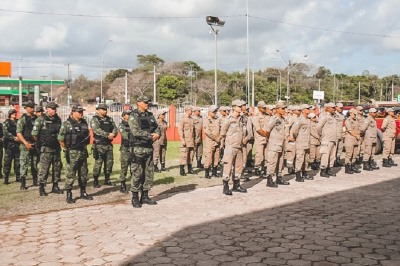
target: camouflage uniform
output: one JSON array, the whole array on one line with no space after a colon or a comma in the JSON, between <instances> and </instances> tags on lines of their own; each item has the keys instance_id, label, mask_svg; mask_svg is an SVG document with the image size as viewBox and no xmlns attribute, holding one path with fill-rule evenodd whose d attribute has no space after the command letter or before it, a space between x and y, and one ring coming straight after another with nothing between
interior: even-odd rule
<instances>
[{"instance_id":1,"label":"camouflage uniform","mask_svg":"<svg viewBox=\"0 0 400 266\"><path fill-rule=\"evenodd\" d=\"M3 179L3 152L4 144L3 146L4 136L3 129L3 125L4 124L0 123L0 179Z\"/></svg>"},{"instance_id":2,"label":"camouflage uniform","mask_svg":"<svg viewBox=\"0 0 400 266\"><path fill-rule=\"evenodd\" d=\"M121 167L120 175L121 187L120 191L123 193L126 193L126 178L129 166L130 166L132 158L132 150L131 152L133 141L133 137L131 132L130 129L128 121L122 120L119 126L119 131L121 135L120 157Z\"/></svg>"},{"instance_id":3,"label":"camouflage uniform","mask_svg":"<svg viewBox=\"0 0 400 266\"><path fill-rule=\"evenodd\" d=\"M113 149L112 140L108 139L108 134L113 133L115 138L118 133L118 129L115 124L112 118L106 115L105 117L101 117L98 115L94 115L91 121L90 125L93 131L94 137L94 143L92 147L93 151L93 156L95 160L93 169L94 187L100 187L98 183L98 179L100 175L102 165L104 162L105 184L112 185L110 180L110 176L112 171L113 163Z\"/></svg>"},{"instance_id":4,"label":"camouflage uniform","mask_svg":"<svg viewBox=\"0 0 400 266\"><path fill-rule=\"evenodd\" d=\"M4 146L5 150L4 165L4 184L8 184L9 180L9 176L11 171L11 164L14 159L14 174L15 172L17 182L20 181L20 157L19 142L15 142L14 139L16 136L16 130L17 124L16 126L17 120L7 119L4 123L3 131L4 133Z\"/></svg>"},{"instance_id":5,"label":"camouflage uniform","mask_svg":"<svg viewBox=\"0 0 400 266\"><path fill-rule=\"evenodd\" d=\"M19 133L23 136L25 140L33 146L29 151L23 143L20 144L20 161L21 183L21 188L25 184L28 171L28 167L31 169L31 173L33 177L33 185L37 182L38 173L37 168L39 157L39 152L37 148L36 144L32 136L32 132L34 123L37 117L34 115L29 116L25 114L18 120L17 127L17 134Z\"/></svg>"},{"instance_id":6,"label":"camouflage uniform","mask_svg":"<svg viewBox=\"0 0 400 266\"><path fill-rule=\"evenodd\" d=\"M47 182L47 178L50 170L50 166L52 166L53 176L53 183L52 192L58 194L62 194L62 191L58 188L58 183L60 180L62 166L61 161L61 150L60 145L57 139L58 134L62 123L60 118L56 113L54 116L50 116L48 113L44 113L43 115L35 120L34 126L32 131L32 135L40 144L40 162L39 175L40 195L45 196L44 188ZM48 106L51 104L49 102Z\"/></svg>"}]
</instances>

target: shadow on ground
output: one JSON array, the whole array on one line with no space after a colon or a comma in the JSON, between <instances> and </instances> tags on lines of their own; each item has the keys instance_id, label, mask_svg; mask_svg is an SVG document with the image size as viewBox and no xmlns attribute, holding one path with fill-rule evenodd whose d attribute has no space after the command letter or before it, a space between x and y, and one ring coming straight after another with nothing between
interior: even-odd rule
<instances>
[{"instance_id":1,"label":"shadow on ground","mask_svg":"<svg viewBox=\"0 0 400 266\"><path fill-rule=\"evenodd\" d=\"M163 240L144 252L125 261L120 265L153 265L157 264L174 265L314 265L400 265L400 178L360 188L330 194L322 197L312 198L283 206L231 217L186 228Z\"/></svg>"}]
</instances>

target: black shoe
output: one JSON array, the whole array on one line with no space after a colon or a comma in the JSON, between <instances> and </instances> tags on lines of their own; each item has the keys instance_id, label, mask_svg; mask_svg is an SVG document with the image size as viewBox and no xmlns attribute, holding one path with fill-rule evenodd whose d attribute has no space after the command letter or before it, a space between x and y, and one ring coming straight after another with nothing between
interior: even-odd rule
<instances>
[{"instance_id":1,"label":"black shoe","mask_svg":"<svg viewBox=\"0 0 400 266\"><path fill-rule=\"evenodd\" d=\"M157 202L151 199L148 195L148 191L143 191L141 201L142 204L155 205L157 205Z\"/></svg>"},{"instance_id":2,"label":"black shoe","mask_svg":"<svg viewBox=\"0 0 400 266\"><path fill-rule=\"evenodd\" d=\"M354 172L353 173L352 168L350 164L346 164L345 167L345 173L348 174L353 174Z\"/></svg>"},{"instance_id":3,"label":"black shoe","mask_svg":"<svg viewBox=\"0 0 400 266\"><path fill-rule=\"evenodd\" d=\"M81 188L80 193L80 198L86 200L93 200L93 197L88 194L87 195L86 188L85 186Z\"/></svg>"},{"instance_id":4,"label":"black shoe","mask_svg":"<svg viewBox=\"0 0 400 266\"><path fill-rule=\"evenodd\" d=\"M40 183L39 186L39 195L42 196L47 196L47 193L45 191L45 184Z\"/></svg>"},{"instance_id":5,"label":"black shoe","mask_svg":"<svg viewBox=\"0 0 400 266\"><path fill-rule=\"evenodd\" d=\"M186 176L184 165L180 165L180 175L182 176Z\"/></svg>"},{"instance_id":6,"label":"black shoe","mask_svg":"<svg viewBox=\"0 0 400 266\"><path fill-rule=\"evenodd\" d=\"M257 176L261 176L261 172L260 168L256 167L258 168L255 168L255 175Z\"/></svg>"},{"instance_id":7,"label":"black shoe","mask_svg":"<svg viewBox=\"0 0 400 266\"><path fill-rule=\"evenodd\" d=\"M75 203L75 201L72 196L72 192L71 190L67 190L66 201L69 205L70 204Z\"/></svg>"},{"instance_id":8,"label":"black shoe","mask_svg":"<svg viewBox=\"0 0 400 266\"><path fill-rule=\"evenodd\" d=\"M159 170L157 165L154 165L154 169L153 167L154 171L154 173L159 173L162 171L160 170Z\"/></svg>"},{"instance_id":9,"label":"black shoe","mask_svg":"<svg viewBox=\"0 0 400 266\"><path fill-rule=\"evenodd\" d=\"M273 180L271 176L267 176L267 182L266 186L268 187L277 188L278 186Z\"/></svg>"},{"instance_id":10,"label":"black shoe","mask_svg":"<svg viewBox=\"0 0 400 266\"><path fill-rule=\"evenodd\" d=\"M327 169L326 167L326 171L329 176L335 176L337 175L330 170L332 170L329 166Z\"/></svg>"},{"instance_id":11,"label":"black shoe","mask_svg":"<svg viewBox=\"0 0 400 266\"><path fill-rule=\"evenodd\" d=\"M311 175L310 177L306 171L302 171L302 178L305 180L314 180L314 179Z\"/></svg>"},{"instance_id":12,"label":"black shoe","mask_svg":"<svg viewBox=\"0 0 400 266\"><path fill-rule=\"evenodd\" d=\"M296 176L295 181L298 182L304 182L304 179L302 177L301 172L296 172Z\"/></svg>"},{"instance_id":13,"label":"black shoe","mask_svg":"<svg viewBox=\"0 0 400 266\"><path fill-rule=\"evenodd\" d=\"M212 175L213 177L217 177L217 178L221 176L218 175L218 171L217 167L212 167Z\"/></svg>"},{"instance_id":14,"label":"black shoe","mask_svg":"<svg viewBox=\"0 0 400 266\"><path fill-rule=\"evenodd\" d=\"M276 183L278 185L290 185L290 182L284 180L282 176L277 176Z\"/></svg>"},{"instance_id":15,"label":"black shoe","mask_svg":"<svg viewBox=\"0 0 400 266\"><path fill-rule=\"evenodd\" d=\"M21 182L21 177L20 176L16 176L16 181L14 182Z\"/></svg>"},{"instance_id":16,"label":"black shoe","mask_svg":"<svg viewBox=\"0 0 400 266\"><path fill-rule=\"evenodd\" d=\"M319 169L317 163L316 162L312 162L314 163L310 163L312 164L310 165L312 170L318 170Z\"/></svg>"},{"instance_id":17,"label":"black shoe","mask_svg":"<svg viewBox=\"0 0 400 266\"><path fill-rule=\"evenodd\" d=\"M388 161L388 159L384 158L383 157L383 162L382 167L391 167L391 166Z\"/></svg>"},{"instance_id":18,"label":"black shoe","mask_svg":"<svg viewBox=\"0 0 400 266\"><path fill-rule=\"evenodd\" d=\"M9 178L6 174L4 177L3 184L7 185L11 183L9 183Z\"/></svg>"},{"instance_id":19,"label":"black shoe","mask_svg":"<svg viewBox=\"0 0 400 266\"><path fill-rule=\"evenodd\" d=\"M188 173L190 174L194 174L194 172L191 164L188 164Z\"/></svg>"},{"instance_id":20,"label":"black shoe","mask_svg":"<svg viewBox=\"0 0 400 266\"><path fill-rule=\"evenodd\" d=\"M63 191L58 187L58 183L54 182L52 188L52 193L59 194L63 194Z\"/></svg>"},{"instance_id":21,"label":"black shoe","mask_svg":"<svg viewBox=\"0 0 400 266\"><path fill-rule=\"evenodd\" d=\"M21 177L20 181L21 185L20 186L20 190L26 190L27 189L26 185L26 181L25 177Z\"/></svg>"},{"instance_id":22,"label":"black shoe","mask_svg":"<svg viewBox=\"0 0 400 266\"><path fill-rule=\"evenodd\" d=\"M159 170L164 171L169 171L169 170L165 168L165 163L161 163L161 169Z\"/></svg>"},{"instance_id":23,"label":"black shoe","mask_svg":"<svg viewBox=\"0 0 400 266\"><path fill-rule=\"evenodd\" d=\"M351 168L354 173L361 173L361 171L357 169L355 163L353 163L352 165L351 163Z\"/></svg>"},{"instance_id":24,"label":"black shoe","mask_svg":"<svg viewBox=\"0 0 400 266\"><path fill-rule=\"evenodd\" d=\"M229 195L232 195L232 191L229 189L229 185L228 181L223 181L223 194L231 196Z\"/></svg>"},{"instance_id":25,"label":"black shoe","mask_svg":"<svg viewBox=\"0 0 400 266\"><path fill-rule=\"evenodd\" d=\"M98 177L94 177L93 186L95 188L100 188L101 187L98 180Z\"/></svg>"},{"instance_id":26,"label":"black shoe","mask_svg":"<svg viewBox=\"0 0 400 266\"><path fill-rule=\"evenodd\" d=\"M240 185L240 181L238 180L234 180L233 182L233 186L232 191L235 192L246 193L247 191L247 189L242 188Z\"/></svg>"},{"instance_id":27,"label":"black shoe","mask_svg":"<svg viewBox=\"0 0 400 266\"><path fill-rule=\"evenodd\" d=\"M141 202L140 204L139 196L138 192L132 192L132 198L131 202L133 207L136 208L141 208L142 206Z\"/></svg>"},{"instance_id":28,"label":"black shoe","mask_svg":"<svg viewBox=\"0 0 400 266\"><path fill-rule=\"evenodd\" d=\"M373 171L372 167L371 167L369 162L368 161L364 161L363 164L363 170L369 171Z\"/></svg>"},{"instance_id":29,"label":"black shoe","mask_svg":"<svg viewBox=\"0 0 400 266\"><path fill-rule=\"evenodd\" d=\"M378 168L376 161L374 160L370 160L370 165L373 170L379 170L380 168L379 166Z\"/></svg>"},{"instance_id":30,"label":"black shoe","mask_svg":"<svg viewBox=\"0 0 400 266\"><path fill-rule=\"evenodd\" d=\"M120 192L126 194L128 193L126 186L126 181L124 180L125 181L121 181L121 183Z\"/></svg>"},{"instance_id":31,"label":"black shoe","mask_svg":"<svg viewBox=\"0 0 400 266\"><path fill-rule=\"evenodd\" d=\"M293 166L289 166L288 169L288 174L295 174L295 170Z\"/></svg>"},{"instance_id":32,"label":"black shoe","mask_svg":"<svg viewBox=\"0 0 400 266\"><path fill-rule=\"evenodd\" d=\"M205 178L207 179L211 179L210 172L210 168L205 168Z\"/></svg>"},{"instance_id":33,"label":"black shoe","mask_svg":"<svg viewBox=\"0 0 400 266\"><path fill-rule=\"evenodd\" d=\"M204 166L201 162L201 158L200 160L197 160L197 168L202 169L204 168Z\"/></svg>"},{"instance_id":34,"label":"black shoe","mask_svg":"<svg viewBox=\"0 0 400 266\"><path fill-rule=\"evenodd\" d=\"M392 166L398 166L398 164L394 163L394 162L392 158L388 158L388 163Z\"/></svg>"},{"instance_id":35,"label":"black shoe","mask_svg":"<svg viewBox=\"0 0 400 266\"><path fill-rule=\"evenodd\" d=\"M328 174L326 169L321 169L320 174L321 177L324 177L329 178L329 174Z\"/></svg>"},{"instance_id":36,"label":"black shoe","mask_svg":"<svg viewBox=\"0 0 400 266\"><path fill-rule=\"evenodd\" d=\"M337 167L341 167L344 166L341 162L340 158L337 158L335 162L335 166Z\"/></svg>"}]
</instances>

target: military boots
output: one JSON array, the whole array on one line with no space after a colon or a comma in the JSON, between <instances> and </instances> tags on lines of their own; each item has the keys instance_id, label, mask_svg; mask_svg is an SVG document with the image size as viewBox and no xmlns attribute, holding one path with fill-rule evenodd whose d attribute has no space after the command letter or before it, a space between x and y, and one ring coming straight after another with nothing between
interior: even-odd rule
<instances>
[{"instance_id":1,"label":"military boots","mask_svg":"<svg viewBox=\"0 0 400 266\"><path fill-rule=\"evenodd\" d=\"M229 189L229 185L228 181L223 181L223 194L228 195L232 195L232 191Z\"/></svg>"},{"instance_id":2,"label":"military boots","mask_svg":"<svg viewBox=\"0 0 400 266\"><path fill-rule=\"evenodd\" d=\"M88 194L87 194L86 190L86 186L82 186L80 189L80 198L82 199L89 200L93 200L93 197Z\"/></svg>"},{"instance_id":3,"label":"military boots","mask_svg":"<svg viewBox=\"0 0 400 266\"><path fill-rule=\"evenodd\" d=\"M9 176L8 175L4 175L4 177L3 184L7 185L10 184L9 181Z\"/></svg>"},{"instance_id":4,"label":"military boots","mask_svg":"<svg viewBox=\"0 0 400 266\"><path fill-rule=\"evenodd\" d=\"M52 188L52 193L59 194L63 194L63 191L58 187L58 183L56 182L54 182Z\"/></svg>"},{"instance_id":5,"label":"military boots","mask_svg":"<svg viewBox=\"0 0 400 266\"><path fill-rule=\"evenodd\" d=\"M388 159L384 158L383 159L382 167L391 167L390 162L389 164Z\"/></svg>"},{"instance_id":6,"label":"military boots","mask_svg":"<svg viewBox=\"0 0 400 266\"><path fill-rule=\"evenodd\" d=\"M267 176L267 182L266 186L269 187L277 188L278 186L273 180L272 176Z\"/></svg>"},{"instance_id":7,"label":"military boots","mask_svg":"<svg viewBox=\"0 0 400 266\"><path fill-rule=\"evenodd\" d=\"M379 170L380 169L377 165L376 161L375 160L371 160L370 158L370 164L372 169L375 170Z\"/></svg>"},{"instance_id":8,"label":"military boots","mask_svg":"<svg viewBox=\"0 0 400 266\"><path fill-rule=\"evenodd\" d=\"M320 172L320 176L323 177L329 178L329 173L328 175L327 169L321 169Z\"/></svg>"},{"instance_id":9,"label":"military boots","mask_svg":"<svg viewBox=\"0 0 400 266\"><path fill-rule=\"evenodd\" d=\"M247 189L242 188L240 185L240 181L238 180L234 180L233 183L233 187L232 191L235 192L246 193L247 191Z\"/></svg>"},{"instance_id":10,"label":"military boots","mask_svg":"<svg viewBox=\"0 0 400 266\"><path fill-rule=\"evenodd\" d=\"M352 170L351 164L346 164L345 167L345 173L348 174L353 174L354 172Z\"/></svg>"},{"instance_id":11,"label":"military boots","mask_svg":"<svg viewBox=\"0 0 400 266\"><path fill-rule=\"evenodd\" d=\"M161 171L158 167L157 164L154 164L154 168L153 168L155 173L161 173Z\"/></svg>"},{"instance_id":12,"label":"military boots","mask_svg":"<svg viewBox=\"0 0 400 266\"><path fill-rule=\"evenodd\" d=\"M190 174L194 174L193 168L191 164L188 164L188 173Z\"/></svg>"},{"instance_id":13,"label":"military boots","mask_svg":"<svg viewBox=\"0 0 400 266\"><path fill-rule=\"evenodd\" d=\"M111 182L110 178L110 174L108 173L109 174L105 174L105 180L104 185L112 186L115 185Z\"/></svg>"},{"instance_id":14,"label":"military boots","mask_svg":"<svg viewBox=\"0 0 400 266\"><path fill-rule=\"evenodd\" d=\"M302 178L305 180L314 180L314 178L313 177L308 175L307 171L302 171Z\"/></svg>"},{"instance_id":15,"label":"military boots","mask_svg":"<svg viewBox=\"0 0 400 266\"><path fill-rule=\"evenodd\" d=\"M161 163L161 169L159 170L164 171L168 171L168 169L166 169L165 164L165 162Z\"/></svg>"},{"instance_id":16,"label":"military boots","mask_svg":"<svg viewBox=\"0 0 400 266\"><path fill-rule=\"evenodd\" d=\"M369 162L368 161L364 161L363 164L363 170L369 171L373 171L373 170Z\"/></svg>"},{"instance_id":17,"label":"military boots","mask_svg":"<svg viewBox=\"0 0 400 266\"><path fill-rule=\"evenodd\" d=\"M136 208L141 208L142 206L141 202L140 204L139 196L138 192L132 192L132 198L131 202L133 207Z\"/></svg>"},{"instance_id":18,"label":"military boots","mask_svg":"<svg viewBox=\"0 0 400 266\"><path fill-rule=\"evenodd\" d=\"M141 201L142 204L155 205L157 205L157 202L156 201L151 199L148 195L148 191L143 191Z\"/></svg>"},{"instance_id":19,"label":"military boots","mask_svg":"<svg viewBox=\"0 0 400 266\"><path fill-rule=\"evenodd\" d=\"M398 166L398 164L394 163L393 159L391 158L392 157L388 158L388 163L392 166Z\"/></svg>"},{"instance_id":20,"label":"military boots","mask_svg":"<svg viewBox=\"0 0 400 266\"><path fill-rule=\"evenodd\" d=\"M210 173L210 168L205 168L205 177L206 179L210 179L211 178Z\"/></svg>"},{"instance_id":21,"label":"military boots","mask_svg":"<svg viewBox=\"0 0 400 266\"><path fill-rule=\"evenodd\" d=\"M361 171L356 168L356 164L354 163L352 163L351 166L353 172L356 173L361 173Z\"/></svg>"},{"instance_id":22,"label":"military boots","mask_svg":"<svg viewBox=\"0 0 400 266\"><path fill-rule=\"evenodd\" d=\"M219 177L218 173L217 169L218 171L217 167L212 167L212 176L215 177Z\"/></svg>"},{"instance_id":23,"label":"military boots","mask_svg":"<svg viewBox=\"0 0 400 266\"><path fill-rule=\"evenodd\" d=\"M39 186L39 195L42 196L47 196L47 193L45 191L45 184L40 183Z\"/></svg>"},{"instance_id":24,"label":"military boots","mask_svg":"<svg viewBox=\"0 0 400 266\"><path fill-rule=\"evenodd\" d=\"M290 182L284 180L283 177L278 175L276 180L276 184L279 185L290 185Z\"/></svg>"},{"instance_id":25,"label":"military boots","mask_svg":"<svg viewBox=\"0 0 400 266\"><path fill-rule=\"evenodd\" d=\"M202 169L204 168L204 166L201 162L201 159L197 160L197 168Z\"/></svg>"},{"instance_id":26,"label":"military boots","mask_svg":"<svg viewBox=\"0 0 400 266\"><path fill-rule=\"evenodd\" d=\"M296 171L296 176L295 181L298 182L304 182L304 180L302 176L300 171L298 171L297 173Z\"/></svg>"},{"instance_id":27,"label":"military boots","mask_svg":"<svg viewBox=\"0 0 400 266\"><path fill-rule=\"evenodd\" d=\"M184 165L180 165L180 175L182 176L186 176Z\"/></svg>"},{"instance_id":28,"label":"military boots","mask_svg":"<svg viewBox=\"0 0 400 266\"><path fill-rule=\"evenodd\" d=\"M125 194L128 193L127 190L126 185L126 181L125 180L121 181L121 183L120 192Z\"/></svg>"},{"instance_id":29,"label":"military boots","mask_svg":"<svg viewBox=\"0 0 400 266\"><path fill-rule=\"evenodd\" d=\"M21 182L20 189L21 190L26 190L27 189L26 184L26 178L25 177L21 177L20 184Z\"/></svg>"},{"instance_id":30,"label":"military boots","mask_svg":"<svg viewBox=\"0 0 400 266\"><path fill-rule=\"evenodd\" d=\"M100 188L101 187L99 183L98 176L94 176L93 187L96 188Z\"/></svg>"},{"instance_id":31,"label":"military boots","mask_svg":"<svg viewBox=\"0 0 400 266\"><path fill-rule=\"evenodd\" d=\"M69 205L70 204L75 203L75 201L72 196L72 192L69 188L69 190L67 190L66 201Z\"/></svg>"}]
</instances>

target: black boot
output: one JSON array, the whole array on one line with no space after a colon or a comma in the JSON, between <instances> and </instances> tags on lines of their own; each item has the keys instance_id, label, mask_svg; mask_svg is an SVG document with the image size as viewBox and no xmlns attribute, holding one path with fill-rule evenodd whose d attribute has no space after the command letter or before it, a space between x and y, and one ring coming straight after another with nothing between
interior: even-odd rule
<instances>
[{"instance_id":1,"label":"black boot","mask_svg":"<svg viewBox=\"0 0 400 266\"><path fill-rule=\"evenodd\" d=\"M7 185L10 184L9 181L9 176L8 175L4 175L4 177L3 184Z\"/></svg>"},{"instance_id":2,"label":"black boot","mask_svg":"<svg viewBox=\"0 0 400 266\"><path fill-rule=\"evenodd\" d=\"M278 185L290 185L290 182L284 180L282 176L277 176L276 183Z\"/></svg>"},{"instance_id":3,"label":"black boot","mask_svg":"<svg viewBox=\"0 0 400 266\"><path fill-rule=\"evenodd\" d=\"M59 194L63 194L63 191L58 187L58 183L56 182L54 182L52 188L52 193Z\"/></svg>"},{"instance_id":4,"label":"black boot","mask_svg":"<svg viewBox=\"0 0 400 266\"><path fill-rule=\"evenodd\" d=\"M217 167L212 167L212 176L215 177L219 177L218 173L217 169L218 171Z\"/></svg>"},{"instance_id":5,"label":"black boot","mask_svg":"<svg viewBox=\"0 0 400 266\"><path fill-rule=\"evenodd\" d=\"M327 173L327 169L321 169L320 174L321 177L324 177L329 178L329 174Z\"/></svg>"},{"instance_id":6,"label":"black boot","mask_svg":"<svg viewBox=\"0 0 400 266\"><path fill-rule=\"evenodd\" d=\"M45 191L45 184L40 183L39 186L39 195L42 196L47 196L47 193Z\"/></svg>"},{"instance_id":7,"label":"black boot","mask_svg":"<svg viewBox=\"0 0 400 266\"><path fill-rule=\"evenodd\" d=\"M363 164L363 170L369 171L373 171L373 170L370 165L368 161L364 161Z\"/></svg>"},{"instance_id":8,"label":"black boot","mask_svg":"<svg viewBox=\"0 0 400 266\"><path fill-rule=\"evenodd\" d=\"M126 181L124 180L125 181L121 181L121 183L120 192L126 194L128 193L126 186Z\"/></svg>"},{"instance_id":9,"label":"black boot","mask_svg":"<svg viewBox=\"0 0 400 266\"><path fill-rule=\"evenodd\" d=\"M302 171L302 178L305 180L314 180L314 179L311 175L310 177L306 171Z\"/></svg>"},{"instance_id":10,"label":"black boot","mask_svg":"<svg viewBox=\"0 0 400 266\"><path fill-rule=\"evenodd\" d=\"M310 164L312 170L318 170L318 167L316 162L315 161Z\"/></svg>"},{"instance_id":11,"label":"black boot","mask_svg":"<svg viewBox=\"0 0 400 266\"><path fill-rule=\"evenodd\" d=\"M148 191L143 191L141 201L142 204L155 205L157 204L157 202L151 199L148 195Z\"/></svg>"},{"instance_id":12,"label":"black boot","mask_svg":"<svg viewBox=\"0 0 400 266\"><path fill-rule=\"evenodd\" d=\"M160 171L158 167L156 164L154 164L154 168L152 169L154 169L154 173L161 173L161 169Z\"/></svg>"},{"instance_id":13,"label":"black boot","mask_svg":"<svg viewBox=\"0 0 400 266\"><path fill-rule=\"evenodd\" d=\"M345 173L348 174L353 174L354 172L352 170L351 164L346 164L345 167Z\"/></svg>"},{"instance_id":14,"label":"black boot","mask_svg":"<svg viewBox=\"0 0 400 266\"><path fill-rule=\"evenodd\" d=\"M207 179L211 179L210 172L210 168L205 168L205 178Z\"/></svg>"},{"instance_id":15,"label":"black boot","mask_svg":"<svg viewBox=\"0 0 400 266\"><path fill-rule=\"evenodd\" d=\"M352 171L355 173L361 173L361 171L356 168L355 163L352 163L351 166Z\"/></svg>"},{"instance_id":16,"label":"black boot","mask_svg":"<svg viewBox=\"0 0 400 266\"><path fill-rule=\"evenodd\" d=\"M133 207L136 208L141 208L142 206L141 202L140 204L139 196L138 192L132 192L132 198L131 202Z\"/></svg>"},{"instance_id":17,"label":"black boot","mask_svg":"<svg viewBox=\"0 0 400 266\"><path fill-rule=\"evenodd\" d=\"M388 161L388 159L384 158L383 157L383 162L382 167L391 167L391 166Z\"/></svg>"},{"instance_id":18,"label":"black boot","mask_svg":"<svg viewBox=\"0 0 400 266\"><path fill-rule=\"evenodd\" d=\"M229 185L228 181L223 181L223 194L228 195L232 195L232 191L229 189Z\"/></svg>"},{"instance_id":19,"label":"black boot","mask_svg":"<svg viewBox=\"0 0 400 266\"><path fill-rule=\"evenodd\" d=\"M392 166L398 166L398 164L394 163L393 159L391 158L392 157L388 158L388 163Z\"/></svg>"},{"instance_id":20,"label":"black boot","mask_svg":"<svg viewBox=\"0 0 400 266\"><path fill-rule=\"evenodd\" d=\"M80 189L80 198L82 199L89 200L93 200L93 197L88 194L87 195L86 188L86 184L84 183L82 183L82 185Z\"/></svg>"},{"instance_id":21,"label":"black boot","mask_svg":"<svg viewBox=\"0 0 400 266\"><path fill-rule=\"evenodd\" d=\"M296 176L295 181L298 182L304 182L304 179L303 179L300 171L298 171L297 173L296 171Z\"/></svg>"},{"instance_id":22,"label":"black boot","mask_svg":"<svg viewBox=\"0 0 400 266\"><path fill-rule=\"evenodd\" d=\"M201 162L201 159L197 160L197 168L202 169L204 168L204 166Z\"/></svg>"},{"instance_id":23,"label":"black boot","mask_svg":"<svg viewBox=\"0 0 400 266\"><path fill-rule=\"evenodd\" d=\"M380 169L377 165L376 161L375 160L371 160L370 158L370 165L373 170L379 170Z\"/></svg>"},{"instance_id":24,"label":"black boot","mask_svg":"<svg viewBox=\"0 0 400 266\"><path fill-rule=\"evenodd\" d=\"M341 162L340 158L337 158L335 162L335 163L337 167L342 167L343 165Z\"/></svg>"},{"instance_id":25,"label":"black boot","mask_svg":"<svg viewBox=\"0 0 400 266\"><path fill-rule=\"evenodd\" d=\"M38 186L38 177L37 176L33 176L33 186Z\"/></svg>"},{"instance_id":26,"label":"black boot","mask_svg":"<svg viewBox=\"0 0 400 266\"><path fill-rule=\"evenodd\" d=\"M69 205L70 204L75 203L75 201L72 196L72 192L71 190L67 190L66 201Z\"/></svg>"},{"instance_id":27,"label":"black boot","mask_svg":"<svg viewBox=\"0 0 400 266\"><path fill-rule=\"evenodd\" d=\"M289 167L288 165L288 174L295 174L295 170L294 167L290 165Z\"/></svg>"},{"instance_id":28,"label":"black boot","mask_svg":"<svg viewBox=\"0 0 400 266\"><path fill-rule=\"evenodd\" d=\"M26 185L26 181L25 177L21 177L20 181L21 185L20 186L20 190L26 190L27 189Z\"/></svg>"},{"instance_id":29,"label":"black boot","mask_svg":"<svg viewBox=\"0 0 400 266\"><path fill-rule=\"evenodd\" d=\"M194 172L191 164L188 164L188 173L190 174L194 174Z\"/></svg>"},{"instance_id":30,"label":"black boot","mask_svg":"<svg viewBox=\"0 0 400 266\"><path fill-rule=\"evenodd\" d=\"M182 176L186 176L184 165L180 165L180 175Z\"/></svg>"},{"instance_id":31,"label":"black boot","mask_svg":"<svg viewBox=\"0 0 400 266\"><path fill-rule=\"evenodd\" d=\"M260 176L261 178L261 168L260 167L256 167L255 170L255 174L256 176Z\"/></svg>"},{"instance_id":32,"label":"black boot","mask_svg":"<svg viewBox=\"0 0 400 266\"><path fill-rule=\"evenodd\" d=\"M240 185L240 180L234 180L233 182L233 186L232 191L235 192L246 193L247 191L247 189L242 188Z\"/></svg>"},{"instance_id":33,"label":"black boot","mask_svg":"<svg viewBox=\"0 0 400 266\"><path fill-rule=\"evenodd\" d=\"M325 169L327 170L326 171L329 176L336 176L336 174L331 171L333 170L329 167Z\"/></svg>"},{"instance_id":34,"label":"black boot","mask_svg":"<svg viewBox=\"0 0 400 266\"><path fill-rule=\"evenodd\" d=\"M273 181L272 176L267 176L267 182L266 186L269 187L277 188L279 186Z\"/></svg>"},{"instance_id":35,"label":"black boot","mask_svg":"<svg viewBox=\"0 0 400 266\"><path fill-rule=\"evenodd\" d=\"M159 170L164 171L169 171L167 168L166 170L165 163L161 163L161 169Z\"/></svg>"},{"instance_id":36,"label":"black boot","mask_svg":"<svg viewBox=\"0 0 400 266\"><path fill-rule=\"evenodd\" d=\"M97 177L95 176L94 175L93 187L96 188L100 188L101 187L98 180L98 175Z\"/></svg>"},{"instance_id":37,"label":"black boot","mask_svg":"<svg viewBox=\"0 0 400 266\"><path fill-rule=\"evenodd\" d=\"M110 178L110 174L105 174L105 180L104 185L110 186L114 186L115 185L111 182Z\"/></svg>"},{"instance_id":38,"label":"black boot","mask_svg":"<svg viewBox=\"0 0 400 266\"><path fill-rule=\"evenodd\" d=\"M16 177L16 182L21 182L21 178L18 174Z\"/></svg>"}]
</instances>

